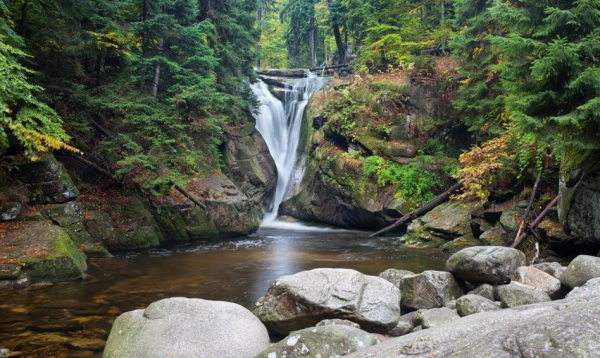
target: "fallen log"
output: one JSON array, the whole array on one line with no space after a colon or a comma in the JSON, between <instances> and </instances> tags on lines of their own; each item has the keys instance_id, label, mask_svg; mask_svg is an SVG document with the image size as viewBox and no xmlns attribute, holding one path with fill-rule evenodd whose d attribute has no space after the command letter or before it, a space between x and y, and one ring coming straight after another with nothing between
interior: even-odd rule
<instances>
[{"instance_id":1,"label":"fallen log","mask_svg":"<svg viewBox=\"0 0 600 358\"><path fill-rule=\"evenodd\" d=\"M449 200L450 196L462 189L463 185L461 181L444 192L415 210L403 216L395 222L387 227L376 232L370 235L372 237L377 236L390 231L395 228L405 224L421 216L443 203Z\"/></svg>"},{"instance_id":2,"label":"fallen log","mask_svg":"<svg viewBox=\"0 0 600 358\"><path fill-rule=\"evenodd\" d=\"M173 187L177 190L183 195L190 200L195 204L205 210L207 209L206 205L199 201L195 198L188 192L182 188L178 185L177 184L173 184Z\"/></svg>"},{"instance_id":3,"label":"fallen log","mask_svg":"<svg viewBox=\"0 0 600 358\"><path fill-rule=\"evenodd\" d=\"M531 212L532 205L537 191L537 189L541 180L541 176L542 172L541 169L538 173L534 186L531 193L526 211L523 217L517 233L515 236L515 241L519 238Z\"/></svg>"},{"instance_id":4,"label":"fallen log","mask_svg":"<svg viewBox=\"0 0 600 358\"><path fill-rule=\"evenodd\" d=\"M342 68L349 67L349 64L340 64L336 65L326 66L317 67L313 67L309 69L312 72L325 70Z\"/></svg>"},{"instance_id":5,"label":"fallen log","mask_svg":"<svg viewBox=\"0 0 600 358\"><path fill-rule=\"evenodd\" d=\"M560 197L559 193L544 209L538 216L527 228L513 243L510 247L515 248L526 238L529 233L533 234L535 229L540 223L547 214L550 209L557 203Z\"/></svg>"},{"instance_id":6,"label":"fallen log","mask_svg":"<svg viewBox=\"0 0 600 358\"><path fill-rule=\"evenodd\" d=\"M113 175L112 173L87 159L86 159L80 155L78 155L68 152L64 152L66 153L73 158L78 161L90 167L99 173L108 178L109 178L117 183L122 184L123 182L122 178L118 178Z\"/></svg>"}]
</instances>

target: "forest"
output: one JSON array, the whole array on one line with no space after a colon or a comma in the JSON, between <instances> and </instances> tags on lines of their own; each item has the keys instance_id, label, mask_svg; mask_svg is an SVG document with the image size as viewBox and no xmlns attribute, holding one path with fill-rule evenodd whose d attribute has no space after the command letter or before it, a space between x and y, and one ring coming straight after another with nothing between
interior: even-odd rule
<instances>
[{"instance_id":1,"label":"forest","mask_svg":"<svg viewBox=\"0 0 600 358\"><path fill-rule=\"evenodd\" d=\"M222 145L229 130L244 125L257 103L246 84L256 81L255 68L306 68L350 62L355 76L409 71L427 77L432 57L451 56L460 64L457 75L450 79L460 85L453 105L461 114L461 122L453 125L468 130L471 146L459 156L460 169L453 175L466 186L462 197L485 201L494 188L521 180L531 181L541 171L547 181L573 186L599 165L600 131L600 0L559 1L445 0L110 0L34 0L0 1L0 141L5 155L23 152L33 160L44 151L59 151L85 157L87 161L147 194L161 196L174 183L185 183L187 177L223 169Z\"/></svg>"}]
</instances>

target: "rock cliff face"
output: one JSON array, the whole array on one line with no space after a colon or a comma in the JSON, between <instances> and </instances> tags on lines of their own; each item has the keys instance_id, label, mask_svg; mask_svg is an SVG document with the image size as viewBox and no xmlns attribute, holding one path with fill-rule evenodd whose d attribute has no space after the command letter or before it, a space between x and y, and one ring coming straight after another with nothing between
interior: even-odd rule
<instances>
[{"instance_id":1,"label":"rock cliff face","mask_svg":"<svg viewBox=\"0 0 600 358\"><path fill-rule=\"evenodd\" d=\"M565 213L564 225L566 230L572 233L572 236L579 237L583 243L595 245L600 245L600 169L590 175L582 181L573 194L570 201L564 201L562 209ZM565 187L562 192L567 191Z\"/></svg>"},{"instance_id":2,"label":"rock cliff face","mask_svg":"<svg viewBox=\"0 0 600 358\"><path fill-rule=\"evenodd\" d=\"M0 288L16 288L42 281L59 281L82 278L86 269L86 256L109 256L108 250L146 248L170 241L247 235L257 230L264 208L271 200L276 182L276 170L263 139L254 128L254 122L249 121L245 126L229 133L230 140L224 145L224 155L227 167L225 174L215 172L212 176L192 178L184 189L203 205L197 205L173 188L168 195L158 198L149 197L110 182L106 185L101 176L94 176L91 184L86 182L89 178L71 177L66 167L51 154L42 155L39 161L33 162L17 157L3 157L4 161L13 168L0 175L0 244L11 248L0 256ZM86 188L81 194L75 182Z\"/></svg>"},{"instance_id":3,"label":"rock cliff face","mask_svg":"<svg viewBox=\"0 0 600 358\"><path fill-rule=\"evenodd\" d=\"M415 207L411 197L397 197L398 185L377 185L373 179L364 176L362 162L357 155L380 155L400 164L410 163L426 145L427 141L432 134L428 130L438 120L450 118L455 115L448 100L451 93L448 87L430 83L412 84L404 78L381 82L374 81L368 85L347 89L348 84L330 85L328 90L318 92L311 98L306 114L306 170L302 181L280 206L280 212L304 220L321 222L347 228L378 229L386 226ZM336 100L342 103L333 114L326 106L326 102ZM353 91L354 100L343 102L348 90Z\"/></svg>"}]
</instances>

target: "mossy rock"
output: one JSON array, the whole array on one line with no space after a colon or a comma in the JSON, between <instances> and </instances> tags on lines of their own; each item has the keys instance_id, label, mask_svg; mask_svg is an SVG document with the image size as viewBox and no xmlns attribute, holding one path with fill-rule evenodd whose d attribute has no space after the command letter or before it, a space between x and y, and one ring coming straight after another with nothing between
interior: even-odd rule
<instances>
[{"instance_id":1,"label":"mossy rock","mask_svg":"<svg viewBox=\"0 0 600 358\"><path fill-rule=\"evenodd\" d=\"M27 221L18 227L7 231L1 241L10 244L11 249L6 251L7 260L22 266L21 271L28 275L32 283L39 282L56 282L79 279L83 277L87 268L86 257L76 246L66 231L58 226L51 225L43 221Z\"/></svg>"},{"instance_id":2,"label":"mossy rock","mask_svg":"<svg viewBox=\"0 0 600 358\"><path fill-rule=\"evenodd\" d=\"M444 252L450 253L454 253L459 251L464 248L468 247L477 246L481 246L481 242L473 237L472 235L465 235L444 244L441 247Z\"/></svg>"}]
</instances>

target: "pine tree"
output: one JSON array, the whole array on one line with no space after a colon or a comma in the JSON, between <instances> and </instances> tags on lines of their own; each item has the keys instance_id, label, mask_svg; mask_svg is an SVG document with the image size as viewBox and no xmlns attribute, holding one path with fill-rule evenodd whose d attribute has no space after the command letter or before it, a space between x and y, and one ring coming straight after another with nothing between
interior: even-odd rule
<instances>
[{"instance_id":1,"label":"pine tree","mask_svg":"<svg viewBox=\"0 0 600 358\"><path fill-rule=\"evenodd\" d=\"M504 103L504 93L499 80L499 73L495 66L500 61L497 51L488 40L488 36L501 33L501 29L498 24L491 20L488 10L493 0L455 0L456 17L454 23L457 33L450 43L452 50L452 55L460 61L460 74L465 78L459 89L458 98L454 101L454 105L464 116L463 122L474 136L477 141L488 139L504 131L503 123Z\"/></svg>"},{"instance_id":2,"label":"pine tree","mask_svg":"<svg viewBox=\"0 0 600 358\"><path fill-rule=\"evenodd\" d=\"M496 0L490 11L492 18L509 31L505 36L490 36L491 41L500 55L501 63L497 66L506 92L506 107L519 132L533 134L540 145L552 147L562 160L562 170L565 174L578 167L585 158L600 147L600 1L596 0L562 1L522 1L517 4Z\"/></svg>"}]
</instances>

